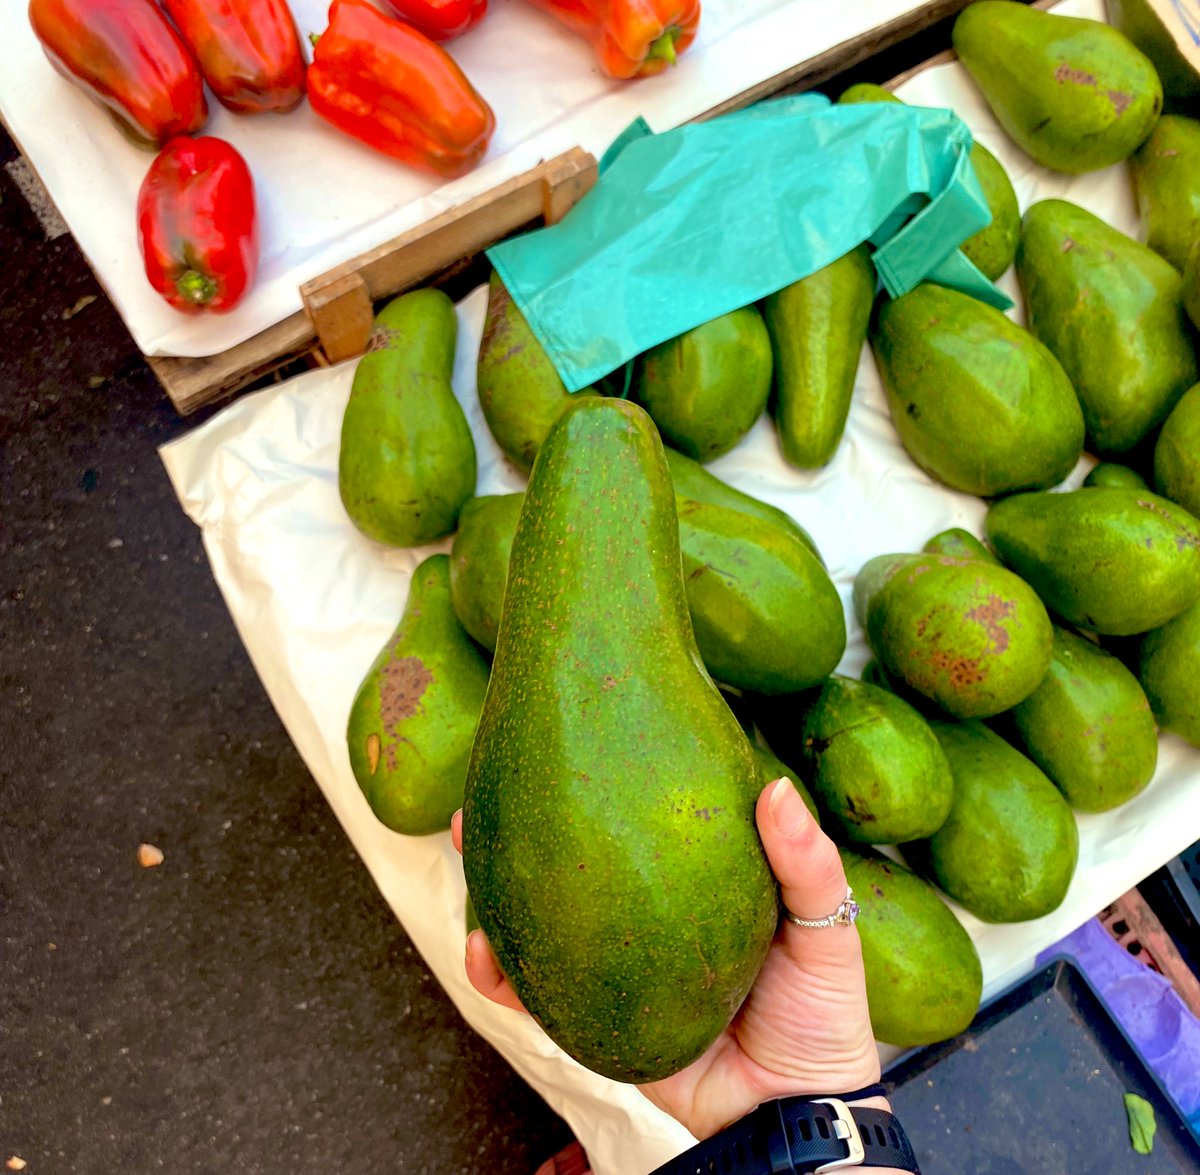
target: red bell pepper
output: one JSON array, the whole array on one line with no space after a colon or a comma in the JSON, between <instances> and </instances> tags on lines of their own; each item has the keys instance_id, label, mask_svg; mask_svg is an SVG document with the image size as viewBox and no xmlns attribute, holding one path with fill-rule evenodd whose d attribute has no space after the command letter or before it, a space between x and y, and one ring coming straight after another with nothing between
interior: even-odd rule
<instances>
[{"instance_id":1,"label":"red bell pepper","mask_svg":"<svg viewBox=\"0 0 1200 1175\"><path fill-rule=\"evenodd\" d=\"M592 42L601 70L610 77L621 79L650 76L666 69L694 40L699 24L701 12L700 0L530 0L538 7L552 14L569 27L585 36Z\"/></svg>"},{"instance_id":2,"label":"red bell pepper","mask_svg":"<svg viewBox=\"0 0 1200 1175\"><path fill-rule=\"evenodd\" d=\"M60 73L108 110L124 133L140 145L156 149L173 136L197 131L208 117L201 73L187 48L154 0L29 0L29 21L49 60Z\"/></svg>"},{"instance_id":3,"label":"red bell pepper","mask_svg":"<svg viewBox=\"0 0 1200 1175\"><path fill-rule=\"evenodd\" d=\"M295 108L304 96L306 64L294 19L286 0L161 0L198 61L205 80L221 104L238 113L285 112Z\"/></svg>"},{"instance_id":4,"label":"red bell pepper","mask_svg":"<svg viewBox=\"0 0 1200 1175\"><path fill-rule=\"evenodd\" d=\"M385 15L365 0L332 0L327 30L318 38L308 74L308 96L314 111L340 130L383 153L439 176L454 177L469 171L485 153L495 125L494 114L447 52L415 28Z\"/></svg>"},{"instance_id":5,"label":"red bell pepper","mask_svg":"<svg viewBox=\"0 0 1200 1175\"><path fill-rule=\"evenodd\" d=\"M385 0L386 6L399 18L412 25L427 36L436 41L447 41L460 35L479 22L486 14L487 0Z\"/></svg>"},{"instance_id":6,"label":"red bell pepper","mask_svg":"<svg viewBox=\"0 0 1200 1175\"><path fill-rule=\"evenodd\" d=\"M228 143L212 136L174 139L159 153L142 182L137 201L138 236L146 274L153 288L172 306L187 313L230 311L240 302L254 281L259 257L258 229L252 178L243 157Z\"/></svg>"}]
</instances>

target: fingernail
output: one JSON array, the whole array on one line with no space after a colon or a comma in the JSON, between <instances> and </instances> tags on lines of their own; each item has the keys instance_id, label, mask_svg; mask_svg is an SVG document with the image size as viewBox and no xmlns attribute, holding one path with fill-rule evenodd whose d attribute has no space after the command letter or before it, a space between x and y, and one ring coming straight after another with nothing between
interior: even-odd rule
<instances>
[{"instance_id":1,"label":"fingernail","mask_svg":"<svg viewBox=\"0 0 1200 1175\"><path fill-rule=\"evenodd\" d=\"M791 780L783 776L776 785L769 800L769 812L776 828L784 837L792 837L803 827L810 817L807 808Z\"/></svg>"}]
</instances>

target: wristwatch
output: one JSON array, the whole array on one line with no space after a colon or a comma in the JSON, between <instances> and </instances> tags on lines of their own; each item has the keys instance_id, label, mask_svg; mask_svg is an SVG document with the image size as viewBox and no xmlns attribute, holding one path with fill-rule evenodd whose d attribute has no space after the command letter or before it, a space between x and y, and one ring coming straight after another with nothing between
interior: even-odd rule
<instances>
[{"instance_id":1,"label":"wristwatch","mask_svg":"<svg viewBox=\"0 0 1200 1175\"><path fill-rule=\"evenodd\" d=\"M726 1175L817 1175L864 1166L887 1168L919 1174L919 1168L907 1136L895 1116L883 1110L848 1106L843 1098L857 1099L867 1095L868 1090L839 1097L790 1097L762 1103L747 1116L656 1169L651 1175L707 1175L714 1171Z\"/></svg>"}]
</instances>

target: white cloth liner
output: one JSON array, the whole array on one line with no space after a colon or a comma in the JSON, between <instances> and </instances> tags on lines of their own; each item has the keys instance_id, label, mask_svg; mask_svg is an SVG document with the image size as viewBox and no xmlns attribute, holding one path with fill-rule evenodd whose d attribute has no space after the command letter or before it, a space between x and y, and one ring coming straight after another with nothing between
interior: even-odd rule
<instances>
[{"instance_id":1,"label":"white cloth liner","mask_svg":"<svg viewBox=\"0 0 1200 1175\"><path fill-rule=\"evenodd\" d=\"M262 262L256 284L243 303L228 315L187 315L168 306L146 281L138 249L134 213L137 191L153 156L127 142L101 109L52 69L29 25L26 0L0 0L0 116L49 191L141 351L147 355L208 356L242 342L302 308L299 285L578 144L598 156L636 115L645 115L656 131L671 128L795 64L926 5L930 0L862 0L831 4L823 0L705 0L699 36L674 69L657 78L618 83L598 73L589 43L522 0L493 0L482 23L446 47L496 113L497 129L484 162L467 176L445 183L385 157L335 130L314 114L307 102L288 115L235 116L209 96L210 119L201 132L229 140L246 158L256 183L262 230ZM303 41L326 28L328 0L290 0Z\"/></svg>"},{"instance_id":2,"label":"white cloth liner","mask_svg":"<svg viewBox=\"0 0 1200 1175\"><path fill-rule=\"evenodd\" d=\"M344 739L347 711L362 676L399 619L412 569L431 551L448 549L449 541L416 550L388 550L365 539L349 522L337 498L336 469L340 423L354 368L349 363L308 374L236 402L197 430L164 447L161 454L184 509L199 526L215 575L246 647L281 718L352 842L417 948L463 1015L568 1122L589 1153L596 1175L633 1175L651 1170L691 1143L689 1134L632 1088L592 1075L563 1055L527 1017L491 1005L468 986L462 967L465 891L460 863L447 834L406 839L376 822L351 775ZM783 463L770 421L762 418L741 445L710 467L734 485L790 512L814 534L842 596L850 626L850 642L840 670L857 676L868 655L849 603L853 576L866 560L880 553L915 550L936 531L958 525L980 535L984 504L926 478L903 452L889 418L875 365L867 350L859 369L849 426L834 461L822 471L802 474ZM1113 813L1079 816L1079 867L1062 907L1040 920L988 926L952 904L980 951L988 995L1028 972L1036 956L1200 837L1200 753L1173 736L1162 736L1158 771L1148 789ZM1075 199L1130 234L1136 226L1125 165L1076 179L1051 174L1033 165L1002 134L959 65L931 68L901 89L906 100L954 107L1008 168L1023 207L1046 195ZM474 367L487 293L480 287L460 303L455 389L466 410L480 455L479 494L518 490L524 482L504 461L486 430L474 392ZM1099 17L1101 0L1067 0L1061 11ZM1085 457L1066 484L1077 486L1093 459ZM1019 292L1010 273L1004 284L1014 296Z\"/></svg>"}]
</instances>

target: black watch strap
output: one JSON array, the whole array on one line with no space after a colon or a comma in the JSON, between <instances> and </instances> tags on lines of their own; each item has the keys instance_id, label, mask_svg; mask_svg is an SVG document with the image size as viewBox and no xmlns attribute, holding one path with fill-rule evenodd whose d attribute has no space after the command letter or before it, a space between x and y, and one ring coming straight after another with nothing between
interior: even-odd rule
<instances>
[{"instance_id":1,"label":"black watch strap","mask_svg":"<svg viewBox=\"0 0 1200 1175\"><path fill-rule=\"evenodd\" d=\"M844 1170L850 1175L859 1166L889 1168L919 1174L919 1167L903 1128L890 1112L862 1107L850 1107L838 1098L791 1097L763 1103L750 1114L655 1170L651 1175L709 1175L709 1171L730 1175L807 1175Z\"/></svg>"}]
</instances>

